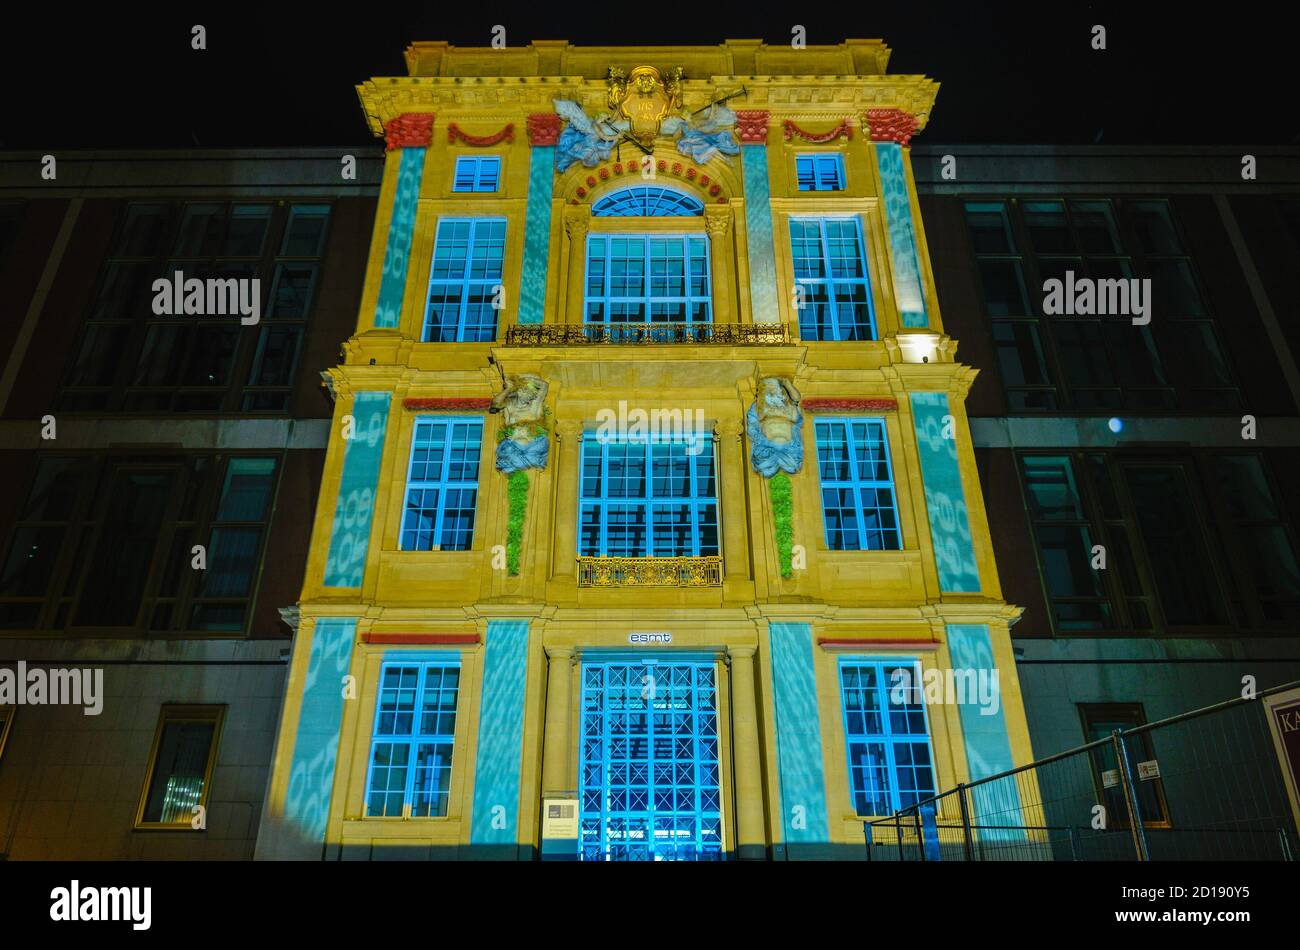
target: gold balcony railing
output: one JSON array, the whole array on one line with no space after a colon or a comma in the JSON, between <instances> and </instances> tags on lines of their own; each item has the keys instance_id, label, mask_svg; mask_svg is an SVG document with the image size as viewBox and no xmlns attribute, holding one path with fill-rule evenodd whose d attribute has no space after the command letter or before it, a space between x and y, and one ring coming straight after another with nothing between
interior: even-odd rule
<instances>
[{"instance_id":1,"label":"gold balcony railing","mask_svg":"<svg viewBox=\"0 0 1300 950\"><path fill-rule=\"evenodd\" d=\"M568 346L609 344L624 345L690 344L709 345L781 345L790 343L787 325L779 323L733 324L652 322L648 323L532 324L517 324L506 327L505 346Z\"/></svg>"},{"instance_id":2,"label":"gold balcony railing","mask_svg":"<svg viewBox=\"0 0 1300 950\"><path fill-rule=\"evenodd\" d=\"M616 557L578 557L578 587L697 587L722 586L721 556L701 556L697 557L657 557L630 558Z\"/></svg>"}]
</instances>

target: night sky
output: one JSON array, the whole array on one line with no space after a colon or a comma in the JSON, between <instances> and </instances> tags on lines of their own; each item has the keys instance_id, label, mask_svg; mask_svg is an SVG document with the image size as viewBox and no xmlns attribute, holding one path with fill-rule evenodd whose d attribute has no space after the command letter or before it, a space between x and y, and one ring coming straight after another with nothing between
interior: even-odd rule
<instances>
[{"instance_id":1,"label":"night sky","mask_svg":"<svg viewBox=\"0 0 1300 950\"><path fill-rule=\"evenodd\" d=\"M807 27L809 44L838 42L846 37L883 38L893 50L890 73L925 73L943 84L931 121L921 141L931 143L1300 144L1292 18L1245 3L1211 9L1199 3L1146 11L1147 3L1012 5L835 2L789 4L757 3L721 13L722 4L641 0L572 4L551 0L522 9L498 2L411 4L406 15L387 15L388 3L325 0L307 7L194 4L157 13L125 3L102 6L97 13L46 0L16 21L11 3L0 26L0 74L6 79L0 149L353 145L371 142L352 87L371 76L406 75L400 52L413 40L447 40L458 45L488 45L493 24L504 24L510 46L534 39L566 39L579 44L713 44L731 36L788 44L795 21ZM208 50L190 50L190 27L199 22L208 28ZM1108 27L1107 51L1090 49L1092 23ZM468 18L457 8L489 11Z\"/></svg>"}]
</instances>

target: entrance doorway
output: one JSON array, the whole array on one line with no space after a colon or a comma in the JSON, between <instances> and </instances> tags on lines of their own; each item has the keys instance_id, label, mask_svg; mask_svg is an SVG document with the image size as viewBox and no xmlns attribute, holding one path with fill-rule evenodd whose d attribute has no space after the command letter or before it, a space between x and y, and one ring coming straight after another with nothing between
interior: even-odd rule
<instances>
[{"instance_id":1,"label":"entrance doorway","mask_svg":"<svg viewBox=\"0 0 1300 950\"><path fill-rule=\"evenodd\" d=\"M580 778L581 823L580 854L581 860L721 860L723 852L719 770L716 672L714 663L657 659L584 662L582 670Z\"/></svg>"}]
</instances>

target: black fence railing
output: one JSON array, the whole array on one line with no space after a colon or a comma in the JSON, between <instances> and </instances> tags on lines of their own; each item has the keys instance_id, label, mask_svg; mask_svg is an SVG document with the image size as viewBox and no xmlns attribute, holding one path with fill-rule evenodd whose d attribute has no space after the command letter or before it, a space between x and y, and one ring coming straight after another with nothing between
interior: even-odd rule
<instances>
[{"instance_id":1,"label":"black fence railing","mask_svg":"<svg viewBox=\"0 0 1300 950\"><path fill-rule=\"evenodd\" d=\"M1295 860L1300 841L1261 698L1300 686L1291 684L1126 730L1024 766L949 789L887 817L863 823L868 860L975 861L1018 860L1071 861L1180 860Z\"/></svg>"}]
</instances>

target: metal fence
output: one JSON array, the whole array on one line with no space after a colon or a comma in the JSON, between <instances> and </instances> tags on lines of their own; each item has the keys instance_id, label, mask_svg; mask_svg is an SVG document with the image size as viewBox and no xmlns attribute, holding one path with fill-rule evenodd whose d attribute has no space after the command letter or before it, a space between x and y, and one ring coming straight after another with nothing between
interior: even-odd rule
<instances>
[{"instance_id":1,"label":"metal fence","mask_svg":"<svg viewBox=\"0 0 1300 950\"><path fill-rule=\"evenodd\" d=\"M1236 699L1111 735L1024 766L953 788L886 817L864 823L868 860L962 861L1293 860L1300 844L1261 698L1299 685L1299 681L1262 692L1254 699Z\"/></svg>"}]
</instances>

